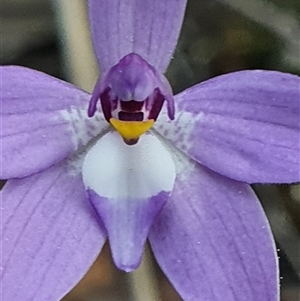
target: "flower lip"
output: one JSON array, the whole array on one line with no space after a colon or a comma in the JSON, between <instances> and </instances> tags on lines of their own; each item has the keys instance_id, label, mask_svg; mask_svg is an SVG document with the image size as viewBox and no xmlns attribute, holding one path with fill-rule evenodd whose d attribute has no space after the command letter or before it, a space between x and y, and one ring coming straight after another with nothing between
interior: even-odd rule
<instances>
[{"instance_id":1,"label":"flower lip","mask_svg":"<svg viewBox=\"0 0 300 301\"><path fill-rule=\"evenodd\" d=\"M125 145L120 136L114 130L106 134L97 141L86 154L82 167L82 177L90 203L100 218L107 232L114 261L118 268L128 271L135 269L139 265L145 242L151 227L157 216L167 201L175 184L176 174L176 168L173 156L156 135L149 133L142 136L139 143L131 146Z\"/></svg>"},{"instance_id":2,"label":"flower lip","mask_svg":"<svg viewBox=\"0 0 300 301\"><path fill-rule=\"evenodd\" d=\"M103 113L106 120L111 123L111 120L118 121L111 124L118 130L120 122L128 122L124 126L127 128L129 124L133 126L133 131L135 134L137 125L133 122L140 122L143 129L145 124L149 125L148 121L153 120L153 123L157 119L164 103L166 100L169 118L174 120L174 102L171 88L168 82L163 75L157 72L154 67L150 65L139 55L135 53L131 53L122 58L119 62L107 71L98 81L95 87L90 101L88 113L90 118L96 113L96 103L100 100ZM118 129L114 126L118 123Z\"/></svg>"}]
</instances>

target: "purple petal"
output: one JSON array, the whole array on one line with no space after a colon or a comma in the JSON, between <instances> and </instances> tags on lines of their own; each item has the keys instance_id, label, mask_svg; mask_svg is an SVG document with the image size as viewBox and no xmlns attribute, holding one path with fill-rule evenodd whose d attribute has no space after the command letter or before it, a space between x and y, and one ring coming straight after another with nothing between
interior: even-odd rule
<instances>
[{"instance_id":1,"label":"purple petal","mask_svg":"<svg viewBox=\"0 0 300 301\"><path fill-rule=\"evenodd\" d=\"M103 136L88 152L83 163L83 180L89 195L90 202L102 220L107 231L114 261L117 267L126 271L132 271L139 265L145 241L154 219L165 203L173 187L175 179L175 166L172 156L156 136L149 134L144 134L135 145L126 145L120 135L114 131Z\"/></svg>"},{"instance_id":2,"label":"purple petal","mask_svg":"<svg viewBox=\"0 0 300 301\"><path fill-rule=\"evenodd\" d=\"M134 52L140 55L153 66L161 72L164 72L168 65L176 45L182 22L186 4L186 0L141 0L137 1L133 0L126 1L118 0L103 1L99 0L89 0L89 12L91 25L91 29L95 52L99 62L100 67L103 72L111 67L127 54Z\"/></svg>"},{"instance_id":3,"label":"purple petal","mask_svg":"<svg viewBox=\"0 0 300 301\"><path fill-rule=\"evenodd\" d=\"M91 138L100 133L107 124L102 117L98 116L88 120L87 109L89 98L88 94L69 84L39 72L21 67L10 66L1 68L1 116L2 120L1 135L1 143L2 147L0 155L3 168L1 174L2 178L24 177L40 171L62 160L88 142Z\"/></svg>"},{"instance_id":4,"label":"purple petal","mask_svg":"<svg viewBox=\"0 0 300 301\"><path fill-rule=\"evenodd\" d=\"M3 295L4 300L17 301L48 301L59 300L82 278L94 261L99 253L105 240L104 233L97 222L94 212L88 201L79 172L75 167L77 163L73 162L74 166L68 165L64 163L40 173L27 178L10 180L1 192L2 204L2 218L3 266L2 273Z\"/></svg>"},{"instance_id":5,"label":"purple petal","mask_svg":"<svg viewBox=\"0 0 300 301\"><path fill-rule=\"evenodd\" d=\"M103 222L108 234L110 246L115 265L120 269L129 272L135 270L140 264L145 242L147 238L150 228L155 218L165 204L169 196L169 192L162 192L155 196L144 199L113 199L105 198L100 196L92 190L88 190L88 193L91 204L98 213Z\"/></svg>"},{"instance_id":6,"label":"purple petal","mask_svg":"<svg viewBox=\"0 0 300 301\"><path fill-rule=\"evenodd\" d=\"M294 75L271 71L242 71L217 77L191 88L176 96L175 101L178 111L174 124L170 123L166 114L161 114L161 118L157 122L156 129L179 148L197 161L215 171L236 180L251 183L259 182L264 183L287 183L300 181L299 163L300 129L299 117L300 113L300 78Z\"/></svg>"},{"instance_id":7,"label":"purple petal","mask_svg":"<svg viewBox=\"0 0 300 301\"><path fill-rule=\"evenodd\" d=\"M149 238L155 257L165 274L185 301L204 300L225 301L278 301L278 265L275 247L267 220L259 202L249 186L226 178L198 165L190 163L184 167L182 172L178 175L171 197L153 225Z\"/></svg>"}]
</instances>

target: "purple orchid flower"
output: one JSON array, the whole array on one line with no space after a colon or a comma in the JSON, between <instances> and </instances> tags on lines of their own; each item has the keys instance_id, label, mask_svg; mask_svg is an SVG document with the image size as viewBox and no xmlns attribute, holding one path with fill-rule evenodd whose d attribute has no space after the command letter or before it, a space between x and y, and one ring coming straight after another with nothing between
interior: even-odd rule
<instances>
[{"instance_id":1,"label":"purple orchid flower","mask_svg":"<svg viewBox=\"0 0 300 301\"><path fill-rule=\"evenodd\" d=\"M161 268L184 300L245 301L277 301L279 282L277 255L269 225L259 202L248 184L255 183L290 183L299 181L299 77L274 71L241 71L217 77L188 89L173 98L169 84L163 74L170 60L179 34L186 4L186 0L108 0L89 0L92 36L95 50L103 75L97 83L92 96L69 84L39 72L17 66L1 67L1 103L2 107L1 146L1 178L9 180L1 193L2 203L2 283L4 300L47 301L59 300L81 279L95 260L108 236L114 261L117 267L129 272L138 267L145 241L148 237L155 256Z\"/></svg>"}]
</instances>

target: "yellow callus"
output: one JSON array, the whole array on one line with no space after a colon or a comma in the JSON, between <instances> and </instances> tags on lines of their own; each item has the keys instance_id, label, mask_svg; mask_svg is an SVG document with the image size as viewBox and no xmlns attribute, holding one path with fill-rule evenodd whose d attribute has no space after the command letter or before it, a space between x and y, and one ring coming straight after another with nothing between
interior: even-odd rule
<instances>
[{"instance_id":1,"label":"yellow callus","mask_svg":"<svg viewBox=\"0 0 300 301\"><path fill-rule=\"evenodd\" d=\"M120 134L124 139L129 140L134 139L138 139L138 138L152 127L154 123L153 119L146 121L124 121L113 118L109 118L111 119L109 120L112 125Z\"/></svg>"}]
</instances>

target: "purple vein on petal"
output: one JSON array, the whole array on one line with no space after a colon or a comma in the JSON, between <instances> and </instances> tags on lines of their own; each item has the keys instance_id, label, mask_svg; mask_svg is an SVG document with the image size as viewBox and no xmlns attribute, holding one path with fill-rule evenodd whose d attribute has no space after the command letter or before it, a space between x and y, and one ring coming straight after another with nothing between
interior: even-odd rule
<instances>
[{"instance_id":1,"label":"purple vein on petal","mask_svg":"<svg viewBox=\"0 0 300 301\"><path fill-rule=\"evenodd\" d=\"M134 52L140 55L161 72L165 71L170 60L173 52L176 45L182 22L186 4L186 0L141 0L137 1L133 0L124 1L120 0L103 1L95 0L89 0L89 12L93 44L101 71L105 72L127 54Z\"/></svg>"},{"instance_id":2,"label":"purple vein on petal","mask_svg":"<svg viewBox=\"0 0 300 301\"><path fill-rule=\"evenodd\" d=\"M89 95L83 91L72 85L37 71L15 66L1 67L2 90L1 96L1 115L2 125L0 138L2 143L1 153L2 163L1 178L5 179L12 178L22 178L41 171L59 162L69 156L80 147L85 145L93 138L106 129L107 124L100 113L93 118L87 118L87 110Z\"/></svg>"},{"instance_id":3,"label":"purple vein on petal","mask_svg":"<svg viewBox=\"0 0 300 301\"><path fill-rule=\"evenodd\" d=\"M277 301L278 294L278 265L275 246L266 218L258 201L249 186L227 179L208 170L194 163L190 167L186 162L182 168L178 168L179 173L171 196L152 228L149 236L155 257L171 282L185 300L190 301L202 298L206 300L247 301ZM194 165L194 170L190 168Z\"/></svg>"},{"instance_id":4,"label":"purple vein on petal","mask_svg":"<svg viewBox=\"0 0 300 301\"><path fill-rule=\"evenodd\" d=\"M50 257L48 257L48 262L47 267L44 272L40 277L40 284L42 284L44 280L45 280L47 276L47 272L51 267L52 263L59 255L58 251ZM71 228L73 226L71 225L74 220L76 220L76 217L78 217L78 211L80 215L80 209L78 208L77 212L74 214L72 219L70 220L71 222L69 226L66 230L68 233ZM60 248L63 248L66 243L66 240L62 239L61 239L59 240L58 240ZM91 229L91 225L89 225L88 229L85 231L82 237L78 242L80 245L80 243L84 238L87 234L90 227ZM76 251L74 248L73 250L70 254L69 252L69 257L70 259L73 258ZM61 265L60 267L63 272L64 270L64 268L69 264L64 262L64 265ZM63 211L58 217L57 219L58 221L62 218L62 216ZM36 291L32 298L36 297L36 295L40 292ZM40 246L40 250L43 248L44 244L44 243ZM51 233L47 231L47 233L49 233L50 234ZM48 228L51 229L51 226Z\"/></svg>"},{"instance_id":5,"label":"purple vein on petal","mask_svg":"<svg viewBox=\"0 0 300 301\"><path fill-rule=\"evenodd\" d=\"M226 272L226 268L223 263L221 257L213 243L212 243L210 235L206 234L207 239L210 244L212 249L220 264L224 272L225 274ZM234 248L235 252L240 260L241 264L241 266L244 272L249 280L251 275L250 275L247 270L245 264L242 259L241 255L237 246L235 242L231 246ZM240 222L241 228L242 226L244 230L243 232L246 236L250 237L249 235L249 231L245 228L244 223L241 219L240 216L232 204L228 204L234 212L236 216L236 217ZM223 230L226 234L227 232L228 237L233 237L234 233L230 233L224 222L223 218L216 208L215 212L217 215L220 221L223 225ZM234 296L234 300L239 301L239 297L236 294L228 280L228 278L225 278L227 282L229 287L231 288L232 294ZM198 213L196 209L192 209L196 217L197 216L198 217L200 225L201 225L201 218ZM263 271L262 266L261 260L260 260L259 256L255 256L256 257L259 264L258 266L262 269L260 270ZM252 283L250 282L249 286L252 291L254 291L254 287ZM203 224L202 228L203 228L204 233L207 233L206 229ZM211 202L210 205L214 206L214 202ZM264 285L267 290L267 288L265 282L264 281ZM255 254L257 255L257 253L255 249ZM191 204L191 207L193 207L193 204ZM198 258L198 254L194 254L197 256ZM252 239L250 240L253 240L253 236Z\"/></svg>"},{"instance_id":6,"label":"purple vein on petal","mask_svg":"<svg viewBox=\"0 0 300 301\"><path fill-rule=\"evenodd\" d=\"M19 232L14 245L13 244L11 252L7 255L6 261L5 259L4 261L4 266L8 265L11 259L11 257L18 243L20 243L20 238L25 231L26 231L27 227L31 220L27 220L22 230ZM50 185L47 190L46 189L43 195L41 196L43 200L44 196L48 194L52 187L60 181L60 177L63 175L64 171L65 170L61 170L61 172L57 177L53 183L51 183L51 187ZM30 213L30 216L33 215L42 204L42 202L35 204ZM10 222L14 221L10 218L4 225L3 232L7 231L6 230L9 226ZM35 186L31 186L27 193L26 193L24 197L28 194L33 190L35 189ZM5 275L5 271L6 269L4 267L2 277L6 276ZM51 228L51 224L50 223L49 228ZM10 216L13 217L13 215ZM64 202L66 201L65 199ZM22 203L21 201L20 204Z\"/></svg>"},{"instance_id":7,"label":"purple vein on petal","mask_svg":"<svg viewBox=\"0 0 300 301\"><path fill-rule=\"evenodd\" d=\"M216 246L212 243L211 238L206 229L204 225L201 221L202 219L199 215L197 211L193 207L191 203L191 207L194 214L198 217L199 221L199 227L203 229L203 233L205 237L206 237L211 248L225 275L226 273L226 268L219 253L216 248ZM228 278L225 277L224 280L228 285L230 289L235 301L239 301L239 299L231 285ZM211 291L215 298L218 296L215 294L215 290L219 289L212 286L211 287ZM242 266L245 274L249 277L249 275L242 261ZM240 254L239 255L238 250L235 245L234 243L233 245L238 255L239 259L241 259ZM199 255L194 249L195 258L199 258L199 262L200 260ZM207 278L211 278L209 276L208 269L207 271L206 269L205 274ZM223 222L225 232L229 234L224 224ZM232 235L228 235L229 238ZM249 285L252 286L252 284ZM219 217L220 219L220 214Z\"/></svg>"},{"instance_id":8,"label":"purple vein on petal","mask_svg":"<svg viewBox=\"0 0 300 301\"><path fill-rule=\"evenodd\" d=\"M204 225L201 221L202 219L199 215L197 211L191 204L191 207L194 214L198 217L199 223L199 228L203 228L203 234L209 242L206 242L210 245L212 250L224 273L225 275L226 273L226 268L223 263L221 256L212 242L210 236L207 231ZM229 281L226 277L222 280L225 281L230 289L235 301L239 301L238 297L232 287L232 286ZM217 295L216 291L218 291L218 288L213 286L209 286L213 297L217 299ZM209 273L209 269L204 270L204 276L205 274L208 279L211 279L212 284L214 280L210 277ZM198 258L199 261L202 260L194 249L192 249L192 250L194 254L194 258ZM244 265L242 261L242 266L244 271L247 276L249 276L244 266ZM235 245L235 244L232 245L235 247L235 251L238 253L238 250ZM224 227L224 229L228 234L226 227ZM240 254L238 254L238 255L240 260L241 259ZM194 282L193 285L195 285ZM250 286L252 286L251 283Z\"/></svg>"},{"instance_id":9,"label":"purple vein on petal","mask_svg":"<svg viewBox=\"0 0 300 301\"><path fill-rule=\"evenodd\" d=\"M300 181L299 165L300 129L299 119L300 107L300 78L294 75L272 71L252 70L231 73L214 78L190 88L175 96L177 115L174 124L168 121L166 113L162 112L154 127L159 132L189 156L198 162L221 174L233 179L248 183L291 183Z\"/></svg>"},{"instance_id":10,"label":"purple vein on petal","mask_svg":"<svg viewBox=\"0 0 300 301\"><path fill-rule=\"evenodd\" d=\"M6 272L3 274L4 296L8 300L15 301L21 298L25 301L36 301L43 300L48 301L60 299L76 284L88 269L99 253L105 238L101 227L96 220L96 216L87 200L81 178L77 172L81 171L73 168L79 164L75 162L65 162L59 166L53 167L46 171L24 179L9 181L3 192L3 214L7 221L11 221L3 232L4 236L3 244L5 248L4 255L11 255L11 261L5 263ZM66 276L58 284L56 280L63 269ZM22 285L25 273L27 278L27 287ZM7 290L7 283L11 283L13 278L12 290ZM12 223L11 210L16 218L16 222ZM31 203L35 205L28 209ZM11 203L12 207L7 205ZM34 199L36 195L38 199Z\"/></svg>"},{"instance_id":11,"label":"purple vein on petal","mask_svg":"<svg viewBox=\"0 0 300 301\"><path fill-rule=\"evenodd\" d=\"M67 123L64 121L60 121L62 122L59 122L54 125L44 126L39 126L37 123L36 127L29 129L24 129L24 128L17 131L13 131L15 130L12 128L12 132L9 132L1 136L2 139L9 138L19 135L31 134L33 130L34 131L40 131L41 133L47 129L51 128L51 130L56 131L56 126L59 130L60 126ZM19 120L18 120L19 122L21 121Z\"/></svg>"}]
</instances>

